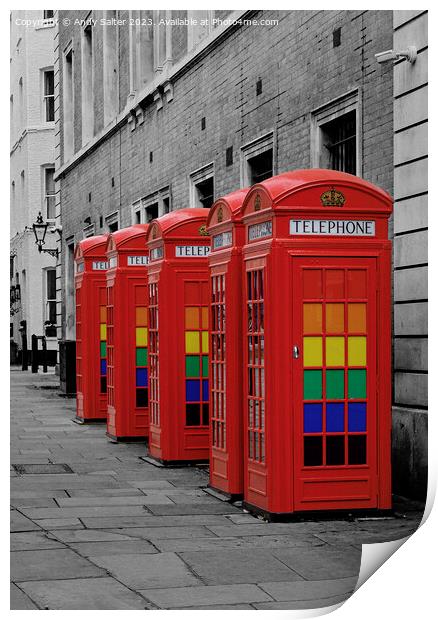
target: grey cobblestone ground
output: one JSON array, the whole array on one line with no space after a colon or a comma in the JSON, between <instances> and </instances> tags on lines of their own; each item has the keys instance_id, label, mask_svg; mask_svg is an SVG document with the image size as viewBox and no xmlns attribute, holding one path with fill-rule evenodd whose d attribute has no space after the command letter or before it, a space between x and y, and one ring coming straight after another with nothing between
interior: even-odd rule
<instances>
[{"instance_id":1,"label":"grey cobblestone ground","mask_svg":"<svg viewBox=\"0 0 438 620\"><path fill-rule=\"evenodd\" d=\"M355 588L361 562L361 544L395 540L414 532L421 518L421 506L405 502L396 504L395 508L404 517L378 521L332 521L288 523L267 523L205 493L203 489L207 484L207 472L196 468L168 469L158 468L139 459L145 452L144 446L137 444L113 444L107 441L103 426L79 426L73 422L75 401L59 397L55 375L39 375L13 370L11 374L11 463L15 465L43 464L67 464L73 473L24 474L11 467L11 609L301 609L333 605L346 599Z\"/></svg>"}]
</instances>

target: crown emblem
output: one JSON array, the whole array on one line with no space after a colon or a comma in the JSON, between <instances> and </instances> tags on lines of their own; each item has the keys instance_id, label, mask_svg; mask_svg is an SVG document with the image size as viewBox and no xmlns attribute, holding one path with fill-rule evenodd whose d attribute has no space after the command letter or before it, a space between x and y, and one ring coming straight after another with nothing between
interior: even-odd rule
<instances>
[{"instance_id":1,"label":"crown emblem","mask_svg":"<svg viewBox=\"0 0 438 620\"><path fill-rule=\"evenodd\" d=\"M199 234L202 236L208 236L208 234L207 230L206 225L202 225L199 229Z\"/></svg>"},{"instance_id":2,"label":"crown emblem","mask_svg":"<svg viewBox=\"0 0 438 620\"><path fill-rule=\"evenodd\" d=\"M157 237L157 228L155 225L152 230L152 239L156 239Z\"/></svg>"},{"instance_id":3,"label":"crown emblem","mask_svg":"<svg viewBox=\"0 0 438 620\"><path fill-rule=\"evenodd\" d=\"M261 208L261 198L259 194L256 194L255 200L254 203L254 211L259 211Z\"/></svg>"},{"instance_id":4,"label":"crown emblem","mask_svg":"<svg viewBox=\"0 0 438 620\"><path fill-rule=\"evenodd\" d=\"M217 214L217 222L219 223L223 221L223 211L222 207L219 207Z\"/></svg>"},{"instance_id":5,"label":"crown emblem","mask_svg":"<svg viewBox=\"0 0 438 620\"><path fill-rule=\"evenodd\" d=\"M321 202L323 206L333 206L342 207L346 200L344 195L333 187L331 189L325 192L320 196Z\"/></svg>"}]
</instances>

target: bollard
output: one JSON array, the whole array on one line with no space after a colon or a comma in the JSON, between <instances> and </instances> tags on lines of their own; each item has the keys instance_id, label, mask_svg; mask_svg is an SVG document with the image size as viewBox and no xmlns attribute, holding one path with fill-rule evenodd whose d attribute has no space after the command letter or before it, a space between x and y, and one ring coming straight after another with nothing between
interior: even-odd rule
<instances>
[{"instance_id":1,"label":"bollard","mask_svg":"<svg viewBox=\"0 0 438 620\"><path fill-rule=\"evenodd\" d=\"M20 322L20 327L19 329L21 333L22 347L22 371L28 371L28 359L27 336L27 323L25 319Z\"/></svg>"},{"instance_id":2,"label":"bollard","mask_svg":"<svg viewBox=\"0 0 438 620\"><path fill-rule=\"evenodd\" d=\"M47 373L47 347L46 336L42 336L41 338L42 342L42 357L43 373Z\"/></svg>"},{"instance_id":3,"label":"bollard","mask_svg":"<svg viewBox=\"0 0 438 620\"><path fill-rule=\"evenodd\" d=\"M37 373L38 371L38 339L36 335L32 333L31 340L31 369L32 373Z\"/></svg>"}]
</instances>

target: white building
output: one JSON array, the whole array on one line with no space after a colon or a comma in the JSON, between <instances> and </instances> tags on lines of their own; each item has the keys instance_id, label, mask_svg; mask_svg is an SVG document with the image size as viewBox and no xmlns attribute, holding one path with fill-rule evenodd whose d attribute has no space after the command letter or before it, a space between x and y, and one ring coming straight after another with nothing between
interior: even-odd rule
<instances>
[{"instance_id":1,"label":"white building","mask_svg":"<svg viewBox=\"0 0 438 620\"><path fill-rule=\"evenodd\" d=\"M39 253L32 227L40 211L44 220L51 224L55 220L54 161L54 100L53 45L55 28L52 11L26 11L11 11L10 24L10 154L10 233L11 245L10 266L11 288L11 339L21 348L20 321L25 320L27 324L27 340L29 349L31 334L46 335L52 364L57 346L56 327L51 327L47 322L56 323L56 259L47 253ZM58 236L55 232L47 232L45 248L55 247Z\"/></svg>"}]
</instances>

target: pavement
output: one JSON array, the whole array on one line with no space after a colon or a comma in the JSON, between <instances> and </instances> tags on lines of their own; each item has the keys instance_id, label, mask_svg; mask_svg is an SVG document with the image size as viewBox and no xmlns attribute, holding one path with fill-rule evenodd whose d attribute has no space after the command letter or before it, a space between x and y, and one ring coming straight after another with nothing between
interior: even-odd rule
<instances>
[{"instance_id":1,"label":"pavement","mask_svg":"<svg viewBox=\"0 0 438 620\"><path fill-rule=\"evenodd\" d=\"M78 425L73 421L76 401L59 396L59 378L52 374L36 375L13 368L11 376L11 610L50 609L74 610L157 609L305 609L332 606L345 601L355 589L360 568L362 543L373 543L400 539L414 532L422 517L422 505L398 498L394 505L397 517L380 520L342 520L269 523L206 493L208 474L202 467L160 468L139 459L147 453L143 444L108 442L103 425Z\"/></svg>"}]
</instances>

